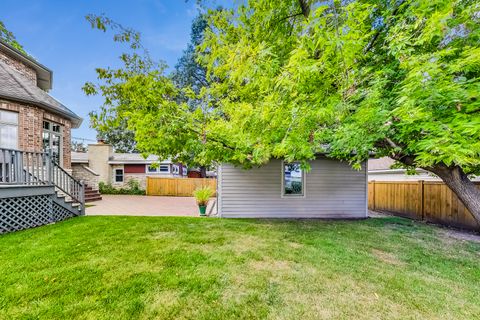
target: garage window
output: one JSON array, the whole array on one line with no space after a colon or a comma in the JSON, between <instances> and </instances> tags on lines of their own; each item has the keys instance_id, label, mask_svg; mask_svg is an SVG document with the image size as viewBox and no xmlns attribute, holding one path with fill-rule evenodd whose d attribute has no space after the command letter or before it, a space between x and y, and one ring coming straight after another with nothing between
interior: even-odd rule
<instances>
[{"instance_id":1,"label":"garage window","mask_svg":"<svg viewBox=\"0 0 480 320\"><path fill-rule=\"evenodd\" d=\"M300 163L296 162L290 163L285 163L284 161L282 172L283 170L282 193L283 196L303 196L305 187L305 177L303 169L301 167Z\"/></svg>"}]
</instances>

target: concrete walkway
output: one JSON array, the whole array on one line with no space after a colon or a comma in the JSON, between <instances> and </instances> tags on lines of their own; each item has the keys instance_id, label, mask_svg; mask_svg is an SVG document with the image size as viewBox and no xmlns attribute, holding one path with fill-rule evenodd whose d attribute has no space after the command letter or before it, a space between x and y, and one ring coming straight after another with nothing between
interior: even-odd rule
<instances>
[{"instance_id":1,"label":"concrete walkway","mask_svg":"<svg viewBox=\"0 0 480 320\"><path fill-rule=\"evenodd\" d=\"M155 196L143 196L121 195L102 195L102 200L93 202L87 204L92 206L86 208L86 215L119 215L142 216L199 216L197 205L193 197L177 197ZM211 199L209 204L208 213L215 200ZM215 210L211 213L214 214Z\"/></svg>"}]
</instances>

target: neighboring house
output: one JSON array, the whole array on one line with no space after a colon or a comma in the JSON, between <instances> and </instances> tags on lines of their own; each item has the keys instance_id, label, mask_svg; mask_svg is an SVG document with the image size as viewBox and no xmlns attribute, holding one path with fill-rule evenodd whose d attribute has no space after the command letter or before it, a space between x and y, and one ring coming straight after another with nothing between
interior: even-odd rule
<instances>
[{"instance_id":1,"label":"neighboring house","mask_svg":"<svg viewBox=\"0 0 480 320\"><path fill-rule=\"evenodd\" d=\"M83 185L71 177L71 160L70 145L71 129L80 127L82 119L46 92L52 88L53 72L32 58L0 40L0 233L53 222L72 215L77 215L83 213L84 191Z\"/></svg>"},{"instance_id":2,"label":"neighboring house","mask_svg":"<svg viewBox=\"0 0 480 320\"><path fill-rule=\"evenodd\" d=\"M188 169L188 178L202 178L202 176L201 169L197 167L191 167L189 168ZM216 171L212 170L207 170L206 173L206 178L216 178Z\"/></svg>"},{"instance_id":3,"label":"neighboring house","mask_svg":"<svg viewBox=\"0 0 480 320\"><path fill-rule=\"evenodd\" d=\"M320 157L310 162L311 171L305 172L298 163L286 163L281 160L272 160L266 165L248 170L225 164L218 167L218 184L217 188L218 200L218 214L222 217L264 217L287 218L367 218L367 175L364 164L361 170L355 170L347 163Z\"/></svg>"},{"instance_id":4,"label":"neighboring house","mask_svg":"<svg viewBox=\"0 0 480 320\"><path fill-rule=\"evenodd\" d=\"M88 145L88 152L84 153L72 152L72 158L73 174L78 178L83 180L92 185L102 182L118 188L127 186L129 180L136 180L142 189L146 189L146 180L147 176L162 177L178 177L182 178L187 176L187 167L177 163L173 163L168 160L159 161L158 157L152 155L145 158L140 154L115 153L111 145L100 142Z\"/></svg>"},{"instance_id":5,"label":"neighboring house","mask_svg":"<svg viewBox=\"0 0 480 320\"><path fill-rule=\"evenodd\" d=\"M370 159L368 162L368 180L371 181L417 181L421 180L430 181L440 181L442 180L432 173L422 169L415 169L416 174L407 174L406 169L393 169L391 168L395 161L388 157L383 157L378 159Z\"/></svg>"}]
</instances>

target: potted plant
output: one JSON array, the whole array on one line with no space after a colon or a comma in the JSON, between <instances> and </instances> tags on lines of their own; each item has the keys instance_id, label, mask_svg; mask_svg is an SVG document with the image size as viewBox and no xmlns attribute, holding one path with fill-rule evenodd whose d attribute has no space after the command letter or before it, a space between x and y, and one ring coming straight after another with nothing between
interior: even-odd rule
<instances>
[{"instance_id":1,"label":"potted plant","mask_svg":"<svg viewBox=\"0 0 480 320\"><path fill-rule=\"evenodd\" d=\"M202 186L204 187L197 188L193 193L193 194L196 199L198 206L199 206L200 216L205 216L206 214L206 210L208 203L209 200L212 195L213 192L211 188L207 186Z\"/></svg>"}]
</instances>

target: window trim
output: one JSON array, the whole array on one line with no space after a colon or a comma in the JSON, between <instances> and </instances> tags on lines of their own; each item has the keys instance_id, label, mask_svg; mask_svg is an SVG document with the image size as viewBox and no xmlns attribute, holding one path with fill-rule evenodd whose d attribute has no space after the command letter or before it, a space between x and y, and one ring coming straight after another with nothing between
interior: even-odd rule
<instances>
[{"instance_id":1,"label":"window trim","mask_svg":"<svg viewBox=\"0 0 480 320\"><path fill-rule=\"evenodd\" d=\"M16 114L17 120L16 118L16 122L12 122L3 120L0 120L0 126L13 127L17 128L16 129L16 145L14 148L10 148L15 150L19 149L20 141L20 127L19 125L20 121L19 116L20 118L19 112L14 111L10 110L0 109L0 112L12 113Z\"/></svg>"},{"instance_id":2,"label":"window trim","mask_svg":"<svg viewBox=\"0 0 480 320\"><path fill-rule=\"evenodd\" d=\"M172 165L172 173L175 175L179 175L180 173L180 169L179 165Z\"/></svg>"},{"instance_id":3,"label":"window trim","mask_svg":"<svg viewBox=\"0 0 480 320\"><path fill-rule=\"evenodd\" d=\"M42 147L45 153L45 146L43 145L44 133L48 134L49 136L49 147L51 150L52 144L52 136L55 135L59 137L59 156L58 154L59 160L59 164L62 168L64 164L63 162L64 154L64 136L65 130L64 125L47 119L43 119L42 126ZM60 131L57 131L59 132L53 130L53 125L58 125ZM44 128L45 124L46 123L50 124L48 129Z\"/></svg>"},{"instance_id":4,"label":"window trim","mask_svg":"<svg viewBox=\"0 0 480 320\"><path fill-rule=\"evenodd\" d=\"M146 164L146 174L170 174L171 172L171 166L168 164L159 164L155 169L155 171L151 171L150 172L149 167L153 165L151 164ZM168 170L166 171L160 171L160 167L162 166L166 166Z\"/></svg>"},{"instance_id":5,"label":"window trim","mask_svg":"<svg viewBox=\"0 0 480 320\"><path fill-rule=\"evenodd\" d=\"M117 183L123 183L125 179L125 177L124 168L114 168L114 182ZM117 171L121 171L121 175L122 179L121 181L117 181Z\"/></svg>"},{"instance_id":6,"label":"window trim","mask_svg":"<svg viewBox=\"0 0 480 320\"><path fill-rule=\"evenodd\" d=\"M287 162L283 160L281 162L281 198L305 198L306 196L306 175L305 170L302 169L302 194L285 194L285 164L292 163L300 163L297 161L291 162Z\"/></svg>"}]
</instances>

